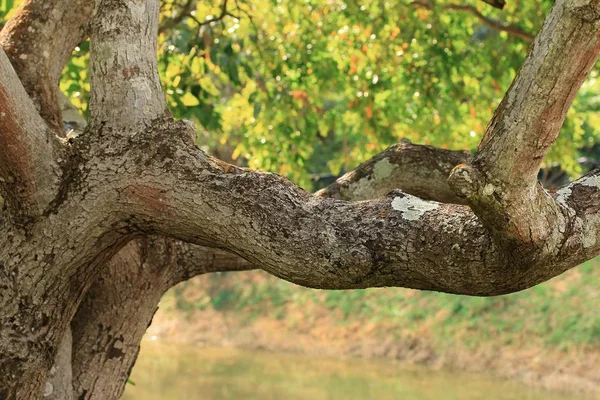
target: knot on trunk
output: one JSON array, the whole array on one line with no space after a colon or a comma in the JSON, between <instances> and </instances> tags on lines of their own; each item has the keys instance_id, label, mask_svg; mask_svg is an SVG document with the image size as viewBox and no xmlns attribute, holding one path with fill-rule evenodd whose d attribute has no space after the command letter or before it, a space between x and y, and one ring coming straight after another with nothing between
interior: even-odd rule
<instances>
[{"instance_id":1,"label":"knot on trunk","mask_svg":"<svg viewBox=\"0 0 600 400\"><path fill-rule=\"evenodd\" d=\"M586 22L590 23L594 23L600 20L600 0L593 0L589 1L580 2L583 4L578 4L574 5L571 11L575 16Z\"/></svg>"},{"instance_id":2,"label":"knot on trunk","mask_svg":"<svg viewBox=\"0 0 600 400\"><path fill-rule=\"evenodd\" d=\"M461 163L452 169L448 178L448 183L458 197L467 199L472 197L479 191L481 184L481 177L478 171L476 170L470 165L466 163Z\"/></svg>"}]
</instances>

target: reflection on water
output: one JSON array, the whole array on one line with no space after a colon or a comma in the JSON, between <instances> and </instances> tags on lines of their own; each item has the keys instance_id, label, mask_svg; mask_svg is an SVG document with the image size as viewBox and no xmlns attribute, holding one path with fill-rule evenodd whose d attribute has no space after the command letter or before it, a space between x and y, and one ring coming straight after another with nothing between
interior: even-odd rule
<instances>
[{"instance_id":1,"label":"reflection on water","mask_svg":"<svg viewBox=\"0 0 600 400\"><path fill-rule=\"evenodd\" d=\"M509 382L491 380L477 375L452 374L402 367L389 362L357 359L343 360L322 359L308 356L241 350L226 348L205 348L186 345L145 342L131 377L136 386L128 385L122 400L185 400L190 399L225 400L234 399L257 400L345 400L386 399L421 400L455 399L466 400L474 399L515 400L554 400L581 399L581 396L555 394Z\"/></svg>"}]
</instances>

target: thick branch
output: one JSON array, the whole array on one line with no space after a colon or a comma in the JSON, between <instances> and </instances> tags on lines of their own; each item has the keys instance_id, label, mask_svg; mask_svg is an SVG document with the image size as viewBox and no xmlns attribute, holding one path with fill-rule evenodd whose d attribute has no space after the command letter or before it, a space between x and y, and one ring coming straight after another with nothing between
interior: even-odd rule
<instances>
[{"instance_id":1,"label":"thick branch","mask_svg":"<svg viewBox=\"0 0 600 400\"><path fill-rule=\"evenodd\" d=\"M123 193L120 208L136 213L138 219L149 223L145 229L186 241L228 249L275 275L302 285L323 288L352 288L378 286L399 286L469 294L488 295L520 290L564 271L560 263L548 270L532 271L533 265L516 254L500 252L487 232L468 207L428 202L396 192L383 199L350 203L336 200L313 197L278 175L238 169L206 156L184 143L189 134L177 131L189 129L185 124L165 122L156 133L149 134L160 152L155 155L145 153L147 169L140 175L127 177L129 190ZM143 156L135 152L134 158Z\"/></svg>"},{"instance_id":2,"label":"thick branch","mask_svg":"<svg viewBox=\"0 0 600 400\"><path fill-rule=\"evenodd\" d=\"M317 196L346 200L366 200L384 196L394 189L400 189L405 192L424 199L448 203L465 204L465 200L457 196L447 183L448 176L455 166L469 161L470 157L469 152L438 149L430 146L414 145L407 141L403 141L390 147L373 158L360 165L354 170L346 174L328 187L316 193Z\"/></svg>"},{"instance_id":3,"label":"thick branch","mask_svg":"<svg viewBox=\"0 0 600 400\"><path fill-rule=\"evenodd\" d=\"M513 228L501 230L500 222L506 221L507 213L493 204L482 205L473 199L498 196L497 186L481 185L479 176L466 174L468 165L455 168L453 184L475 209L485 225L466 207L427 202L398 192L385 199L366 202L350 203L313 197L280 177L253 171L241 170L201 154L192 145L189 139L194 133L188 125L165 119L154 119L152 129L136 130L128 139L129 146L140 147L121 155L133 165L146 165L145 171L125 173L119 208L136 216L144 230L199 244L205 244L231 250L276 275L308 286L342 288L392 285L470 294L497 294L523 289L557 274L573 265L558 260L555 266L547 268L548 257L555 256L569 219L538 186L536 181L524 191L509 189L514 206L509 215L517 228L526 227L526 232ZM517 137L524 138L518 130L545 118L546 108L567 107L574 88L568 85L574 78L563 71L570 68L578 83L583 79L577 68L589 68L590 56L577 53L568 62L560 60L560 71L551 67L555 60L548 57L569 43L585 53L595 42L583 33L592 33L586 14L558 2L524 67L496 116L479 154L498 138L514 135L495 128L509 114L519 123L504 126L517 128ZM145 41L136 16L128 7L112 5L105 18L136 27L134 34L127 30L115 31L109 35L116 44L128 38ZM156 75L146 74L143 81L156 79L145 87L154 89L149 98L162 97ZM108 74L128 54L117 47L109 53L118 61L106 66ZM528 173L512 170L511 183L528 182ZM546 91L541 99L539 93L549 88L547 78L569 93ZM513 154L511 145L495 149L499 154ZM546 210L543 219L536 219L535 207ZM498 177L482 167L481 177ZM561 106L546 100L548 95L555 95ZM522 79L530 77L536 92ZM476 197L470 193L471 187L461 182L476 186ZM530 196L532 186L543 196ZM550 232L546 229L550 224L556 228ZM130 91L135 85L125 84Z\"/></svg>"},{"instance_id":4,"label":"thick branch","mask_svg":"<svg viewBox=\"0 0 600 400\"><path fill-rule=\"evenodd\" d=\"M143 230L199 244L205 244L230 250L280 277L308 286L330 288L349 288L375 286L400 286L479 295L489 295L521 290L556 275L572 265L560 262L548 269L546 261L559 250L551 248L565 238L559 232L566 222L563 217L554 237L545 236L548 247L543 253L538 247L507 252L502 241L498 241L467 207L427 202L408 195L396 193L385 199L354 203L317 198L306 193L284 179L275 175L239 169L204 155L194 148L189 138L195 134L186 123L175 123L167 118L154 120L152 129L138 130L127 140L131 150L122 156L134 165L147 165L145 171L125 173L119 208L136 216ZM128 22L131 17L125 7L113 7L110 11L119 10L120 22ZM119 42L129 33L115 32L114 41ZM530 224L534 235L543 236L545 232ZM117 48L111 53L119 60L125 53ZM147 86L159 91L158 77ZM551 41L542 45L553 47L555 42ZM153 93L151 98L158 98L163 94ZM564 39L560 30L557 37Z\"/></svg>"},{"instance_id":5,"label":"thick branch","mask_svg":"<svg viewBox=\"0 0 600 400\"><path fill-rule=\"evenodd\" d=\"M60 169L55 160L58 156L59 143L37 112L33 103L27 94L3 50L0 49L0 123L0 186L2 190L0 194L7 202L14 216L34 217L41 214L53 198L56 192L59 178L61 174Z\"/></svg>"},{"instance_id":6,"label":"thick branch","mask_svg":"<svg viewBox=\"0 0 600 400\"><path fill-rule=\"evenodd\" d=\"M535 182L542 160L550 146L557 137L568 110L579 88L584 81L595 62L600 51L599 31L600 6L593 0L581 1L559 0L553 8L512 85L495 113L480 145L474 163L483 173L506 183L516 184L524 181L528 184Z\"/></svg>"},{"instance_id":7,"label":"thick branch","mask_svg":"<svg viewBox=\"0 0 600 400\"><path fill-rule=\"evenodd\" d=\"M147 124L154 119L168 114L164 96L160 84L157 65L157 37L159 0L139 2L121 0L117 1L104 0L100 4L93 24L90 57L91 93L89 106L90 112L90 124L93 129L112 129L112 134L123 134L132 127Z\"/></svg>"},{"instance_id":8,"label":"thick branch","mask_svg":"<svg viewBox=\"0 0 600 400\"><path fill-rule=\"evenodd\" d=\"M600 51L600 7L596 1L587 0L571 1L557 1L535 41L520 71L494 115L471 165L462 165L455 170L449 180L457 192L466 197L472 207L499 240L505 241L510 248L518 248L524 253L556 240L562 235L568 218L565 213L541 187L536 180L541 163L549 148L558 135L569 108L577 92L596 60Z\"/></svg>"},{"instance_id":9,"label":"thick branch","mask_svg":"<svg viewBox=\"0 0 600 400\"><path fill-rule=\"evenodd\" d=\"M230 253L164 238L146 238L133 241L113 258L98 280L92 285L73 320L75 341L74 352L74 397L87 400L111 398L119 398L139 352L139 344L163 293L171 287L194 276L216 271L237 271L253 269L253 265L242 258ZM403 142L391 147L373 159L360 165L357 169L320 193L320 197L341 196L349 200L364 200L367 196L380 197L397 187L431 196L460 201L450 190L445 181L448 174L454 165L468 158L468 153L443 150ZM420 185L416 180L424 180ZM356 185L360 181L360 191Z\"/></svg>"},{"instance_id":10,"label":"thick branch","mask_svg":"<svg viewBox=\"0 0 600 400\"><path fill-rule=\"evenodd\" d=\"M62 131L62 119L60 114L59 93L59 82L62 70L70 57L74 47L86 38L88 22L94 10L94 2L86 0L25 0L0 33L0 44L4 49L29 95L33 100L45 121L57 132Z\"/></svg>"},{"instance_id":11,"label":"thick branch","mask_svg":"<svg viewBox=\"0 0 600 400\"><path fill-rule=\"evenodd\" d=\"M122 199L124 208L136 203L140 218L147 221L156 232L190 242L206 243L233 251L274 275L305 286L332 289L389 286L396 286L473 295L495 295L522 290L549 279L581 263L581 253L590 256L600 251L600 243L585 242L586 227L575 219L569 219L560 229L562 234L548 239L543 247L529 253L508 249L495 239L468 207L424 201L409 195L394 193L383 199L350 203L311 196L279 176L252 171L225 170L218 162L200 154L194 148L187 152L175 142L168 152L174 156L153 168L138 179L135 187Z\"/></svg>"}]
</instances>

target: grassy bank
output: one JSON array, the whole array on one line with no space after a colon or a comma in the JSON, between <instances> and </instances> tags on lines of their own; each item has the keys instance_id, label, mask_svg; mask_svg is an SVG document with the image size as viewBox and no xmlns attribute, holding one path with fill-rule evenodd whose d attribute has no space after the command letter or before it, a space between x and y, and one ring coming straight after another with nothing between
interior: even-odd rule
<instances>
[{"instance_id":1,"label":"grassy bank","mask_svg":"<svg viewBox=\"0 0 600 400\"><path fill-rule=\"evenodd\" d=\"M492 298L477 298L395 288L342 291L321 291L302 288L257 272L209 275L192 280L175 288L165 296L153 327L155 333L169 339L192 341L223 342L242 347L267 347L272 349L357 356L383 356L436 366L491 372L501 375L543 381L545 386L594 388L600 386L600 373L597 366L600 359L600 258L589 262L551 281L520 293Z\"/></svg>"}]
</instances>

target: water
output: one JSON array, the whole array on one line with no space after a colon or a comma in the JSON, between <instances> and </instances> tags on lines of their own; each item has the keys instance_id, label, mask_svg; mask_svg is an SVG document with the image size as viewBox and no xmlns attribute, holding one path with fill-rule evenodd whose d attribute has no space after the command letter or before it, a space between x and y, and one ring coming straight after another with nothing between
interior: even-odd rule
<instances>
[{"instance_id":1,"label":"water","mask_svg":"<svg viewBox=\"0 0 600 400\"><path fill-rule=\"evenodd\" d=\"M503 400L581 400L582 396L547 392L512 382L492 379L478 375L459 374L404 367L388 361L364 360L360 359L336 360L296 355L222 348L206 348L188 345L145 342L131 377L136 386L128 385L122 400L194 400L198 399L217 400L241 399L248 400L361 400L369 399L386 400L478 400L482 399Z\"/></svg>"}]
</instances>

